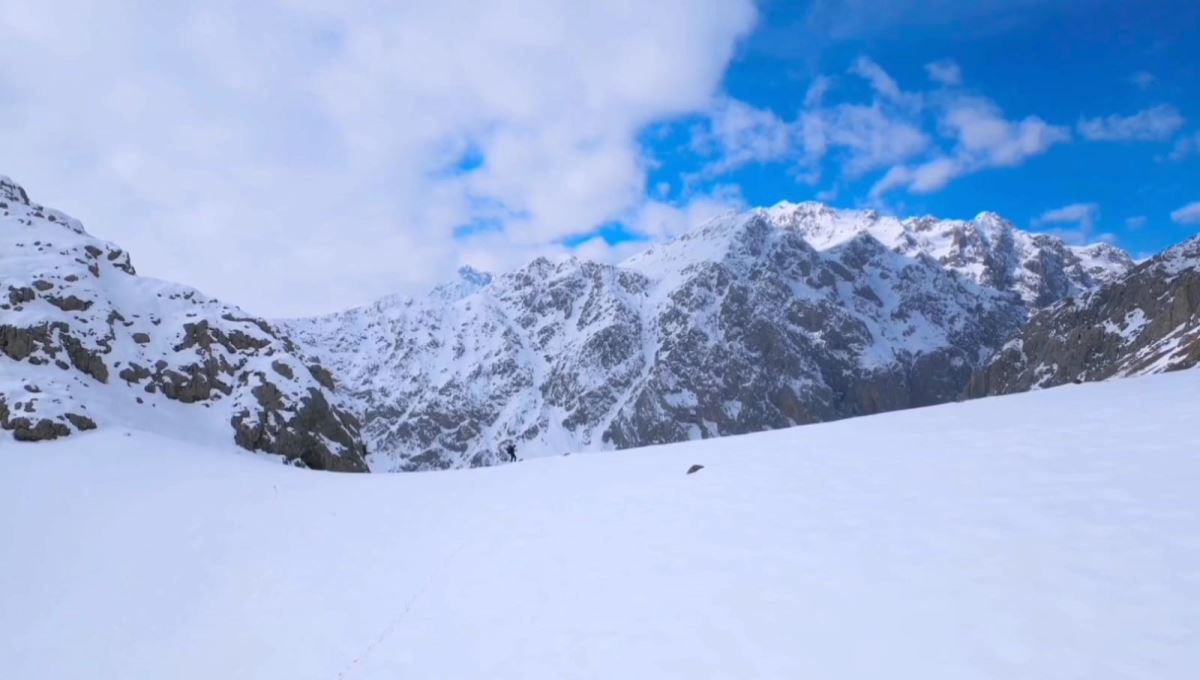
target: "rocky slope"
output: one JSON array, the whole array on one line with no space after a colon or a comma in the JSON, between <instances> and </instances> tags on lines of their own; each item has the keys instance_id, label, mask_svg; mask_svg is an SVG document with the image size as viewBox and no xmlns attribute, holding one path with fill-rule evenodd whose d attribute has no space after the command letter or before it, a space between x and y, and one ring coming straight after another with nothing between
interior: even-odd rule
<instances>
[{"instance_id":1,"label":"rocky slope","mask_svg":"<svg viewBox=\"0 0 1200 680\"><path fill-rule=\"evenodd\" d=\"M23 188L0 176L0 428L18 440L49 440L96 427L124 426L235 442L245 448L277 454L292 462L314 468L348 471L366 471L358 423L329 373L268 323L186 287L137 276L127 254L115 245L92 237L72 217L32 202Z\"/></svg>"},{"instance_id":2,"label":"rocky slope","mask_svg":"<svg viewBox=\"0 0 1200 680\"><path fill-rule=\"evenodd\" d=\"M1154 373L1191 367L1200 363L1200 236L1142 263L1117 280L1079 298L1069 298L1037 313L1017 336L1004 346L970 382L969 396L1005 394L1067 383Z\"/></svg>"},{"instance_id":3,"label":"rocky slope","mask_svg":"<svg viewBox=\"0 0 1200 680\"><path fill-rule=\"evenodd\" d=\"M756 431L946 401L960 396L972 374L1041 305L1085 292L1122 274L1131 264L1125 253L1107 246L1072 249L1053 237L1027 234L989 213L970 221L899 220L868 212L839 212L818 204L781 204L772 208L722 217L674 241L653 247L616 267L581 261L536 261L515 272L494 278L471 271L423 299L395 298L327 317L280 322L298 343L343 376L360 405L373 469L405 470L488 464L499 461L504 445L515 442L519 456L549 455L585 449L618 448Z\"/></svg>"}]
</instances>

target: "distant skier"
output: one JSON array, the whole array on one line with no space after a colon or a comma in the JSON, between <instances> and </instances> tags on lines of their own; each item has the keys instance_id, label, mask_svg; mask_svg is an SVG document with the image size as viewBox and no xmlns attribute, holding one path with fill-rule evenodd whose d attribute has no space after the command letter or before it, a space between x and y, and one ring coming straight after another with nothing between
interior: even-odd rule
<instances>
[{"instance_id":1,"label":"distant skier","mask_svg":"<svg viewBox=\"0 0 1200 680\"><path fill-rule=\"evenodd\" d=\"M507 458L509 462L517 462L516 451L516 447L514 443L510 442L503 446L503 451Z\"/></svg>"}]
</instances>

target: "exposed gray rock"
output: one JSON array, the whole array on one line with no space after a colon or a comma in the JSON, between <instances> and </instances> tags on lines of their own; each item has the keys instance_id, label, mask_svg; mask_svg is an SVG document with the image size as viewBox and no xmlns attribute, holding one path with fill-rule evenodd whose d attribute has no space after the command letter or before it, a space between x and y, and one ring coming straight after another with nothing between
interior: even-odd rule
<instances>
[{"instance_id":1,"label":"exposed gray rock","mask_svg":"<svg viewBox=\"0 0 1200 680\"><path fill-rule=\"evenodd\" d=\"M271 365L272 369L278 374L289 380L294 379L294 374L288 364L280 361L274 361Z\"/></svg>"},{"instance_id":2,"label":"exposed gray rock","mask_svg":"<svg viewBox=\"0 0 1200 680\"><path fill-rule=\"evenodd\" d=\"M334 390L334 379L326 372L305 370L314 363L268 323L182 286L137 280L127 254L120 248L90 236L73 218L28 202L28 195L10 180L0 178L0 196L12 206L9 215L0 216L0 260L10 252L35 265L21 270L39 273L23 281L9 275L6 300L34 313L0 318L0 426L24 442L48 439L98 427L87 405L122 399L121 390L131 390L128 413L107 410L101 427L113 422L137 427L140 412L161 406L164 399L195 405L196 418L229 429L229 438L250 449L279 454L314 468L366 471L358 421L348 413L346 398ZM164 343L152 343L149 332L131 330L138 320L149 320ZM104 389L112 370L120 380ZM275 377L268 386L262 377L269 373ZM42 389L28 389L35 381Z\"/></svg>"},{"instance_id":3,"label":"exposed gray rock","mask_svg":"<svg viewBox=\"0 0 1200 680\"><path fill-rule=\"evenodd\" d=\"M67 420L79 430L84 431L96 429L96 424L92 419L82 415L71 413L66 413L64 416Z\"/></svg>"},{"instance_id":4,"label":"exposed gray rock","mask_svg":"<svg viewBox=\"0 0 1200 680\"><path fill-rule=\"evenodd\" d=\"M325 368L317 364L312 364L307 367L312 377L320 384L328 390L333 390L337 388L332 374Z\"/></svg>"},{"instance_id":5,"label":"exposed gray rock","mask_svg":"<svg viewBox=\"0 0 1200 680\"><path fill-rule=\"evenodd\" d=\"M364 472L368 469L365 462L366 450L359 440L358 423L353 417L332 407L319 390L313 389L301 401L298 409L292 414L286 413L281 391L271 383L265 382L253 390L260 408L256 415L247 410L234 416L231 422L235 432L235 441L244 448L264 451L281 455L287 460L300 463L309 468L341 472ZM341 446L341 451L334 453L330 447L330 442ZM265 425L272 422L279 423L275 428Z\"/></svg>"},{"instance_id":6,"label":"exposed gray rock","mask_svg":"<svg viewBox=\"0 0 1200 680\"><path fill-rule=\"evenodd\" d=\"M19 305L26 302L30 302L37 298L33 289L28 287L20 287L18 288L9 286L8 298L11 305Z\"/></svg>"},{"instance_id":7,"label":"exposed gray rock","mask_svg":"<svg viewBox=\"0 0 1200 680\"><path fill-rule=\"evenodd\" d=\"M91 300L83 300L73 295L69 295L64 297L54 296L44 296L46 301L64 311L84 311L90 308L93 303Z\"/></svg>"},{"instance_id":8,"label":"exposed gray rock","mask_svg":"<svg viewBox=\"0 0 1200 680\"><path fill-rule=\"evenodd\" d=\"M1190 368L1200 363L1200 238L1195 238L1137 266L1120 279L1079 298L1066 299L1034 315L1026 327L985 365L972 379L967 393L973 397L1003 394L1064 384Z\"/></svg>"},{"instance_id":9,"label":"exposed gray rock","mask_svg":"<svg viewBox=\"0 0 1200 680\"><path fill-rule=\"evenodd\" d=\"M35 421L27 417L21 417L9 418L3 425L4 429L8 429L12 431L14 439L18 441L33 442L52 440L69 435L71 431L65 424L45 418L39 419Z\"/></svg>"}]
</instances>

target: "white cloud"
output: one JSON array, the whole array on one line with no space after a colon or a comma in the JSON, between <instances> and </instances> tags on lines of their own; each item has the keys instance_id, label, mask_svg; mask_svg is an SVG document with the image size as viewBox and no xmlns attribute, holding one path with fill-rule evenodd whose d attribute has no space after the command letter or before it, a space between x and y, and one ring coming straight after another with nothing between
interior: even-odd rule
<instances>
[{"instance_id":1,"label":"white cloud","mask_svg":"<svg viewBox=\"0 0 1200 680\"><path fill-rule=\"evenodd\" d=\"M881 67L866 56L860 56L852 65L848 71L861 77L868 82L877 93L888 100L900 100L902 92L897 82Z\"/></svg>"},{"instance_id":2,"label":"white cloud","mask_svg":"<svg viewBox=\"0 0 1200 680\"><path fill-rule=\"evenodd\" d=\"M785 120L771 111L729 98L720 99L713 105L705 125L694 131L691 145L698 151L717 156L702 171L688 178L690 183L715 177L749 163L793 160L799 162L798 179L812 184L820 180L819 163L832 152L837 152L843 175L852 179L874 170L903 162L925 151L931 142L929 136L922 131L911 113L893 105L896 101L905 102L920 96L905 93L873 62L861 57L852 68L869 74L877 81L875 101L870 104L843 103L829 106L820 105L832 82L823 75L814 80L806 96L805 109L793 120Z\"/></svg>"},{"instance_id":3,"label":"white cloud","mask_svg":"<svg viewBox=\"0 0 1200 680\"><path fill-rule=\"evenodd\" d=\"M1098 205L1094 203L1077 203L1046 211L1034 220L1034 225L1057 224L1067 223L1084 225L1090 228L1094 225L1098 212Z\"/></svg>"},{"instance_id":4,"label":"white cloud","mask_svg":"<svg viewBox=\"0 0 1200 680\"><path fill-rule=\"evenodd\" d=\"M884 69L866 57L858 57L849 70L870 82L874 95L872 103L844 103L821 105L830 81L820 77L811 85L804 107L795 121L788 121L771 112L737 101L724 101L714 108L707 127L699 137L700 145L720 150L720 157L694 178L708 179L751 161L799 160L798 179L813 184L819 181L826 163L836 163L843 178L853 180L878 169L890 168L868 192L874 201L899 188L914 193L938 192L958 177L991 168L1014 167L1072 138L1070 128L1053 125L1034 115L1010 121L991 100L951 90L906 93ZM954 62L937 62L930 65L930 76L948 84L960 81ZM921 127L929 112L936 114L938 133L951 143L943 149Z\"/></svg>"},{"instance_id":5,"label":"white cloud","mask_svg":"<svg viewBox=\"0 0 1200 680\"><path fill-rule=\"evenodd\" d=\"M706 193L693 196L685 203L681 205L660 201L647 201L626 221L631 230L638 234L655 239L661 239L676 236L721 214L745 209L745 202L736 186L721 185Z\"/></svg>"},{"instance_id":6,"label":"white cloud","mask_svg":"<svg viewBox=\"0 0 1200 680\"><path fill-rule=\"evenodd\" d=\"M1033 220L1033 227L1043 227L1047 225L1069 225L1065 227L1061 227L1045 230L1069 243L1082 244L1093 240L1093 234L1095 225L1099 212L1098 206L1093 203L1075 203L1045 212ZM1106 234L1101 236L1099 240L1111 241L1113 236Z\"/></svg>"},{"instance_id":7,"label":"white cloud","mask_svg":"<svg viewBox=\"0 0 1200 680\"><path fill-rule=\"evenodd\" d=\"M877 199L893 191L904 187L910 184L913 178L913 172L911 168L902 165L898 165L891 168L872 186L869 192L870 198Z\"/></svg>"},{"instance_id":8,"label":"white cloud","mask_svg":"<svg viewBox=\"0 0 1200 680\"><path fill-rule=\"evenodd\" d=\"M855 178L873 170L904 161L926 150L931 140L916 124L888 112L878 105L841 104L818 111L805 113L800 117L806 154L810 161L820 158L830 149L836 148L845 150L843 169L848 177Z\"/></svg>"},{"instance_id":9,"label":"white cloud","mask_svg":"<svg viewBox=\"0 0 1200 680\"><path fill-rule=\"evenodd\" d=\"M1187 225L1200 224L1200 201L1194 201L1172 212L1170 216L1173 221L1182 225Z\"/></svg>"},{"instance_id":10,"label":"white cloud","mask_svg":"<svg viewBox=\"0 0 1200 680\"><path fill-rule=\"evenodd\" d=\"M966 173L967 169L962 159L947 157L938 157L920 164L913 169L910 190L916 193L932 193L940 190L956 177Z\"/></svg>"},{"instance_id":11,"label":"white cloud","mask_svg":"<svg viewBox=\"0 0 1200 680\"><path fill-rule=\"evenodd\" d=\"M1167 156L1167 159L1173 161L1179 161L1194 155L1200 155L1200 132L1193 133L1180 136L1175 142L1171 150Z\"/></svg>"},{"instance_id":12,"label":"white cloud","mask_svg":"<svg viewBox=\"0 0 1200 680\"><path fill-rule=\"evenodd\" d=\"M781 160L793 152L795 147L792 140L793 128L772 111L758 108L734 99L723 98L711 109L707 126L698 129L693 136L692 147L702 152L715 151L718 155L718 159L706 167L701 176L708 177L715 176L749 163Z\"/></svg>"},{"instance_id":13,"label":"white cloud","mask_svg":"<svg viewBox=\"0 0 1200 680\"><path fill-rule=\"evenodd\" d=\"M906 108L917 109L921 108L921 98L918 94L904 92L896 81L878 64L866 56L859 56L849 69L850 73L857 75L867 81L875 92L883 99Z\"/></svg>"},{"instance_id":14,"label":"white cloud","mask_svg":"<svg viewBox=\"0 0 1200 680\"><path fill-rule=\"evenodd\" d=\"M950 87L958 86L962 84L962 76L960 66L954 60L941 60L927 64L925 68L928 76L931 80L940 84Z\"/></svg>"},{"instance_id":15,"label":"white cloud","mask_svg":"<svg viewBox=\"0 0 1200 680\"><path fill-rule=\"evenodd\" d=\"M832 79L823 75L817 75L813 80L805 94L804 104L804 108L811 108L818 107L824 102L824 98L831 88L833 83Z\"/></svg>"},{"instance_id":16,"label":"white cloud","mask_svg":"<svg viewBox=\"0 0 1200 680\"><path fill-rule=\"evenodd\" d=\"M913 167L904 166L894 167L872 187L870 193L873 198L878 198L889 192L902 188L914 193L931 193L941 190L956 178L986 169L1020 165L1030 158L1046 152L1051 146L1070 141L1069 129L1049 124L1035 115L1016 121L1006 119L998 107L988 100L978 97L954 97L940 101L941 112L939 122L941 134L955 142L955 147Z\"/></svg>"},{"instance_id":17,"label":"white cloud","mask_svg":"<svg viewBox=\"0 0 1200 680\"><path fill-rule=\"evenodd\" d=\"M142 272L185 282L263 313L290 314L337 308L399 289L423 287L484 250L511 265L645 203L645 169L636 137L648 124L703 109L712 99L739 38L749 31L756 17L751 0L519 0L483 4L462 0L319 3L311 1L188 4L138 0L116 4L57 0L0 4L0 92L0 142L8 174L25 184L35 199L78 215L93 232L128 247ZM465 244L453 237L457 226L492 219L500 225ZM483 161L467 174L453 170L468 153Z\"/></svg>"},{"instance_id":18,"label":"white cloud","mask_svg":"<svg viewBox=\"0 0 1200 680\"><path fill-rule=\"evenodd\" d=\"M1148 222L1148 218L1144 216L1132 216L1125 220L1126 227L1130 229L1135 230L1145 227Z\"/></svg>"},{"instance_id":19,"label":"white cloud","mask_svg":"<svg viewBox=\"0 0 1200 680\"><path fill-rule=\"evenodd\" d=\"M1004 118L999 108L989 101L978 98L962 98L950 105L942 119L942 125L956 137L964 156L974 161L968 165L983 167L1006 167L1018 165L1031 157L1043 153L1052 145L1069 141L1071 133L1066 128L1050 125L1037 116L1029 116L1019 121L1011 121Z\"/></svg>"},{"instance_id":20,"label":"white cloud","mask_svg":"<svg viewBox=\"0 0 1200 680\"><path fill-rule=\"evenodd\" d=\"M1078 122L1077 127L1079 134L1086 139L1093 141L1161 141L1169 138L1184 125L1185 120L1176 108L1168 105L1159 105L1127 116L1113 115L1099 118L1083 119Z\"/></svg>"}]
</instances>

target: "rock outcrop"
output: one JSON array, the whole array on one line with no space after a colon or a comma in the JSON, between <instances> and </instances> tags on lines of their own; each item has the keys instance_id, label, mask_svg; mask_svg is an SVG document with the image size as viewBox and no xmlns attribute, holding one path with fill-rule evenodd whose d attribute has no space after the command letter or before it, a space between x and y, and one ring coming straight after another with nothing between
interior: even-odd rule
<instances>
[{"instance_id":1,"label":"rock outcrop","mask_svg":"<svg viewBox=\"0 0 1200 680\"><path fill-rule=\"evenodd\" d=\"M1200 236L1140 264L1119 279L1078 298L1067 298L1041 311L976 374L969 385L969 395L975 397L1010 393L1064 384L1190 368L1200 363Z\"/></svg>"},{"instance_id":2,"label":"rock outcrop","mask_svg":"<svg viewBox=\"0 0 1200 680\"><path fill-rule=\"evenodd\" d=\"M327 372L272 325L186 287L137 276L127 253L118 247L90 236L74 218L31 202L25 190L6 178L0 178L0 427L24 442L51 439L98 427L118 426L167 430L172 434L231 440L248 449L274 453L299 464L320 469L366 471L365 454L358 423Z\"/></svg>"}]
</instances>

